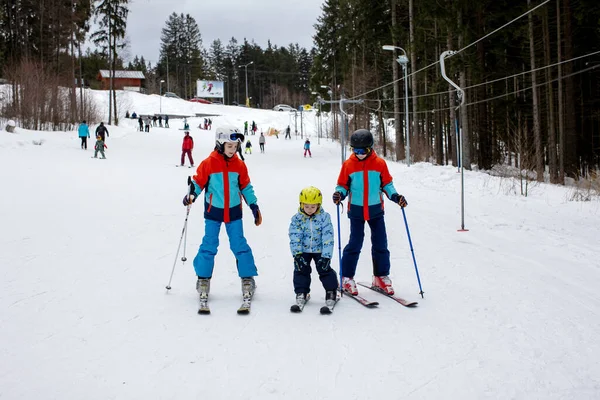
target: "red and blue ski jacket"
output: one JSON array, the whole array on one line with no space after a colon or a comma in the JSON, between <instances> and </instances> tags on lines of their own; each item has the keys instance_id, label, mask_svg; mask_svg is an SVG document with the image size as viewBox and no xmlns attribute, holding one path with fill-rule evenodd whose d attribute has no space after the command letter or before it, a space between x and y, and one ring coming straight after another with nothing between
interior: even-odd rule
<instances>
[{"instance_id":1,"label":"red and blue ski jacket","mask_svg":"<svg viewBox=\"0 0 600 400\"><path fill-rule=\"evenodd\" d=\"M222 154L214 150L198 167L192 181L195 187L195 193L200 194L203 190L205 194L205 207L204 218L227 223L242 218L242 197L249 206L257 202L253 187L250 181L246 164L238 158L237 153L229 160Z\"/></svg>"},{"instance_id":2,"label":"red and blue ski jacket","mask_svg":"<svg viewBox=\"0 0 600 400\"><path fill-rule=\"evenodd\" d=\"M392 182L393 178L390 174L385 160L377 156L374 150L365 159L361 160L353 153L343 164L338 178L336 191L342 193L344 197L348 195L348 214L349 218L354 218L368 220L376 218L384 215L383 192L389 198L397 192Z\"/></svg>"}]
</instances>

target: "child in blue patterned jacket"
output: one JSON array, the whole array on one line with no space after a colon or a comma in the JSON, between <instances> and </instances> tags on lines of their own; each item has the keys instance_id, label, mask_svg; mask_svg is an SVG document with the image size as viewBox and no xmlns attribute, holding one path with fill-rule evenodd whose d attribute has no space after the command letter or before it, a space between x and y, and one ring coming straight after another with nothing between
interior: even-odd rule
<instances>
[{"instance_id":1,"label":"child in blue patterned jacket","mask_svg":"<svg viewBox=\"0 0 600 400\"><path fill-rule=\"evenodd\" d=\"M333 227L330 215L322 209L322 195L319 189L311 186L302 190L299 197L300 205L298 212L292 217L289 229L290 246L294 261L294 269L293 282L296 295L296 303L300 311L309 298L311 279L311 261L315 261L316 268L326 293L326 304L335 303L337 295L338 282L336 273L331 267L331 258L333 253L334 241Z\"/></svg>"}]
</instances>

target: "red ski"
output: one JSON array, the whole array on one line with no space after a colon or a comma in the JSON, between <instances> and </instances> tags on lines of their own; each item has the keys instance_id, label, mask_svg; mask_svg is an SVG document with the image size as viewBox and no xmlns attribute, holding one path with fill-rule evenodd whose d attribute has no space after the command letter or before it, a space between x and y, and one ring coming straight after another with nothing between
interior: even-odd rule
<instances>
[{"instance_id":1,"label":"red ski","mask_svg":"<svg viewBox=\"0 0 600 400\"><path fill-rule=\"evenodd\" d=\"M384 291L377 287L375 287L364 282L358 282L357 281L358 285L365 287L383 295L390 298L395 301L403 305L403 306L412 308L417 306L418 302L414 301L408 301L402 298L395 295L390 295L384 292Z\"/></svg>"},{"instance_id":2,"label":"red ski","mask_svg":"<svg viewBox=\"0 0 600 400\"><path fill-rule=\"evenodd\" d=\"M378 302L370 301L363 297L359 295L353 295L350 293L346 291L344 291L343 296L346 296L352 298L364 306L368 308L373 308L378 306L379 304Z\"/></svg>"}]
</instances>

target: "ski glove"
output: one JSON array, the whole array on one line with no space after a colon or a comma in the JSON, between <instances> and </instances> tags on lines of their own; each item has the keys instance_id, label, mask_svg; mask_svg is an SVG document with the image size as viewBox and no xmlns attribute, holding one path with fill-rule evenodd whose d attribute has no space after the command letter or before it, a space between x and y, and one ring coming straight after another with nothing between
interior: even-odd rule
<instances>
[{"instance_id":1,"label":"ski glove","mask_svg":"<svg viewBox=\"0 0 600 400\"><path fill-rule=\"evenodd\" d=\"M193 203L195 202L196 197L192 194L184 196L183 201L183 205L185 206L189 206Z\"/></svg>"},{"instance_id":2,"label":"ski glove","mask_svg":"<svg viewBox=\"0 0 600 400\"><path fill-rule=\"evenodd\" d=\"M404 196L397 193L394 193L390 198L390 200L398 204L403 208L407 206L408 204Z\"/></svg>"},{"instance_id":3,"label":"ski glove","mask_svg":"<svg viewBox=\"0 0 600 400\"><path fill-rule=\"evenodd\" d=\"M262 216L258 206L255 202L254 204L250 204L249 206L252 212L254 218L254 222L256 226L257 226L261 225L262 221Z\"/></svg>"},{"instance_id":4,"label":"ski glove","mask_svg":"<svg viewBox=\"0 0 600 400\"><path fill-rule=\"evenodd\" d=\"M184 206L188 206L195 202L197 195L195 191L195 187L193 183L191 183L190 182L188 195L185 196L183 200L183 204Z\"/></svg>"},{"instance_id":5,"label":"ski glove","mask_svg":"<svg viewBox=\"0 0 600 400\"><path fill-rule=\"evenodd\" d=\"M330 265L331 259L322 257L317 261L317 269L319 269L323 271L327 271L330 269Z\"/></svg>"},{"instance_id":6,"label":"ski glove","mask_svg":"<svg viewBox=\"0 0 600 400\"><path fill-rule=\"evenodd\" d=\"M304 258L302 253L301 253L294 255L294 266L295 270L299 272L303 269L308 267L308 263L305 258Z\"/></svg>"},{"instance_id":7,"label":"ski glove","mask_svg":"<svg viewBox=\"0 0 600 400\"><path fill-rule=\"evenodd\" d=\"M341 192L337 191L335 191L332 197L334 204L338 205L342 201L346 198L345 197Z\"/></svg>"}]
</instances>

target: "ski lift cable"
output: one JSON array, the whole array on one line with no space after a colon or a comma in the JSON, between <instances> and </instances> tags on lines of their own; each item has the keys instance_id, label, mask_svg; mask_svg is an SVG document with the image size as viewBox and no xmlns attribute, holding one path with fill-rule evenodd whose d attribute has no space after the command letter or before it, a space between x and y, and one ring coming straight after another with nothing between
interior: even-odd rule
<instances>
[{"instance_id":1,"label":"ski lift cable","mask_svg":"<svg viewBox=\"0 0 600 400\"><path fill-rule=\"evenodd\" d=\"M498 28L464 47L460 49L455 51L453 55L448 57L449 58L455 55L460 53L497 32L505 28L516 21L526 16L540 7L548 3L551 0L546 0L541 3L535 7L529 10L517 17ZM357 98L373 92L391 85L404 79L403 77L386 84L353 97L351 99ZM407 75L407 78L413 75L423 71L439 64L439 60L438 60L422 68Z\"/></svg>"}]
</instances>

